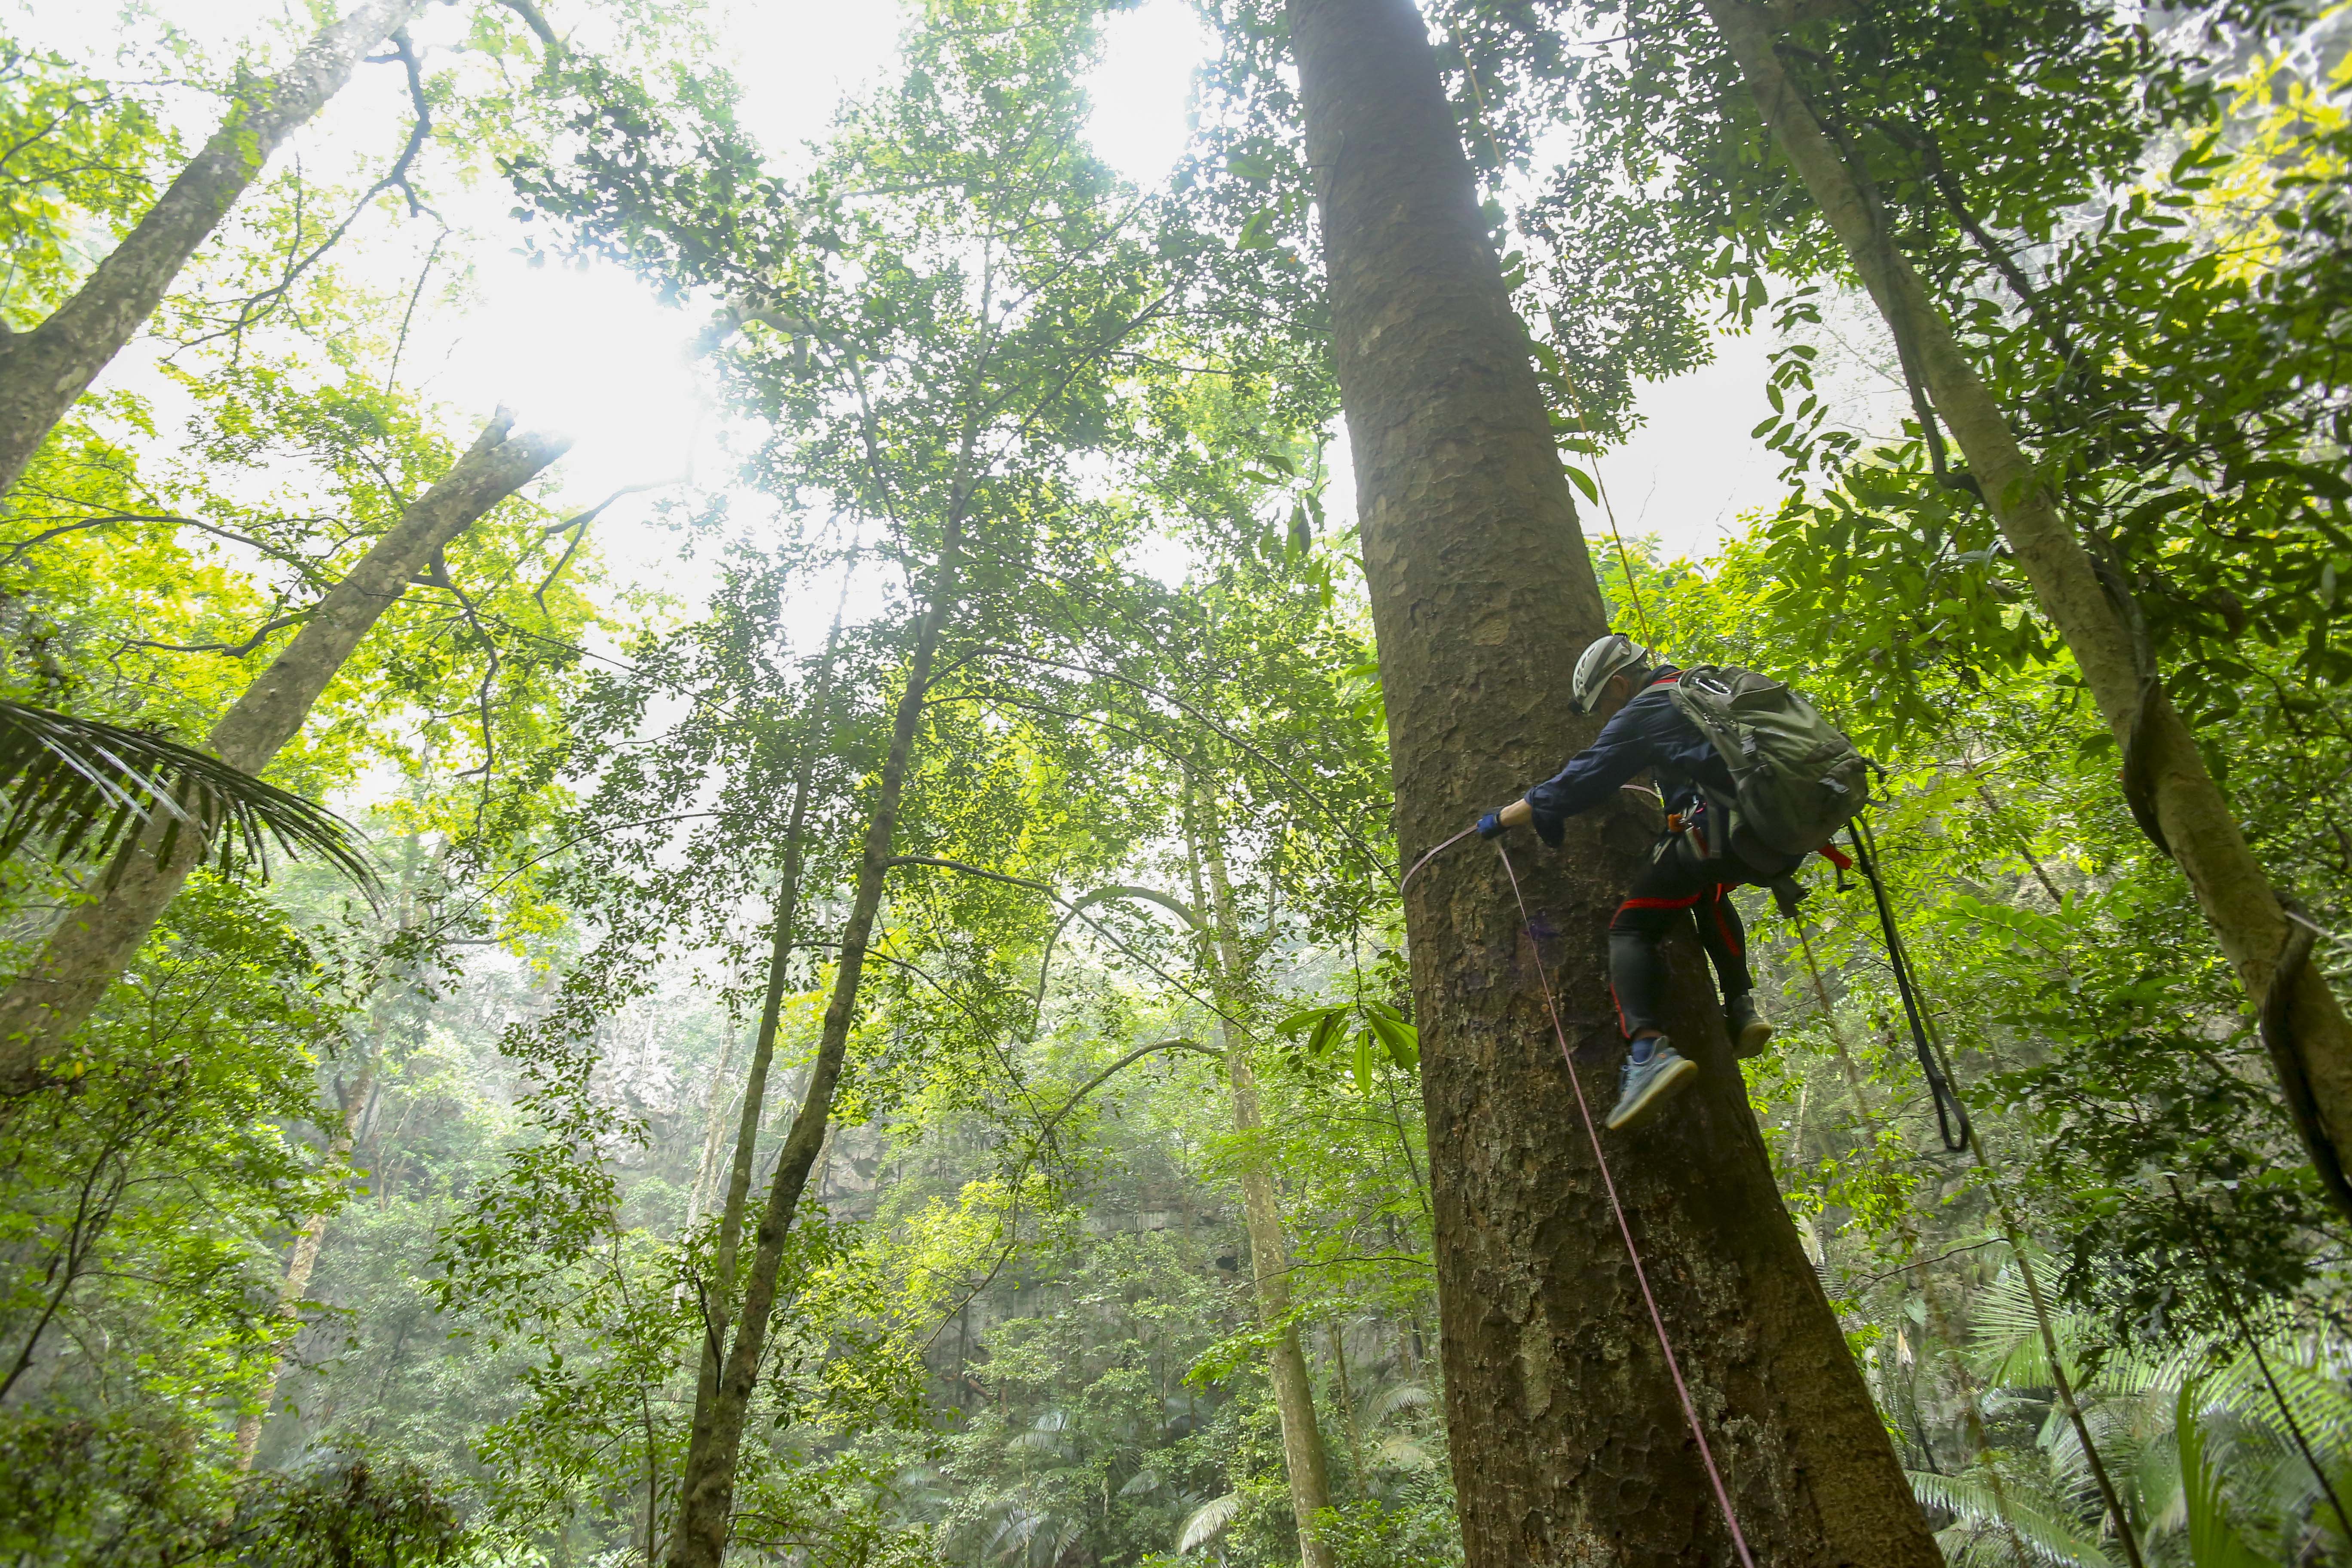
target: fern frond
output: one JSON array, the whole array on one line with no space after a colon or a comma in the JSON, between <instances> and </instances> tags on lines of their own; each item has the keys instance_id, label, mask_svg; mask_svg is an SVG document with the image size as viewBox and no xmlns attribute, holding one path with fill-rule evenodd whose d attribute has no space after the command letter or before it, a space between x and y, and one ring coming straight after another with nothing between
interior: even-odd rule
<instances>
[{"instance_id":1,"label":"fern frond","mask_svg":"<svg viewBox=\"0 0 2352 1568\"><path fill-rule=\"evenodd\" d=\"M1387 1385L1371 1394L1364 1405L1360 1419L1364 1426L1377 1426L1403 1409L1430 1406L1435 1402L1429 1387L1417 1383L1407 1382Z\"/></svg>"}]
</instances>

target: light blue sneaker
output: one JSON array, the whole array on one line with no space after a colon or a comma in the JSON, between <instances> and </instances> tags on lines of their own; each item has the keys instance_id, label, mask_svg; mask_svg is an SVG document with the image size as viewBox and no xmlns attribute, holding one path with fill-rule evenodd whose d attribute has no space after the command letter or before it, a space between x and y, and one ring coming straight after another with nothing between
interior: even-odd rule
<instances>
[{"instance_id":1,"label":"light blue sneaker","mask_svg":"<svg viewBox=\"0 0 2352 1568\"><path fill-rule=\"evenodd\" d=\"M1664 1037L1656 1037L1651 1057L1643 1062L1629 1058L1623 1067L1620 1099L1605 1122L1611 1131L1625 1129L1647 1119L1660 1105L1687 1086L1699 1071L1698 1065L1677 1054Z\"/></svg>"}]
</instances>

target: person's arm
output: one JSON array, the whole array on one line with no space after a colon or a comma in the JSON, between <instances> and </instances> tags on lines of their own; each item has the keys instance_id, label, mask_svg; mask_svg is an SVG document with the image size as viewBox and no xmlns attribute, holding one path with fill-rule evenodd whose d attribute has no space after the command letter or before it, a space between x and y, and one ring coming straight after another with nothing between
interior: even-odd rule
<instances>
[{"instance_id":1,"label":"person's arm","mask_svg":"<svg viewBox=\"0 0 2352 1568\"><path fill-rule=\"evenodd\" d=\"M1556 847L1562 841L1565 820L1612 799L1618 787L1652 764L1653 750L1641 712L1631 703L1612 718L1593 744L1571 758L1557 774L1528 791L1523 800L1497 815L1505 826L1515 826L1514 813L1522 812L1546 843Z\"/></svg>"}]
</instances>

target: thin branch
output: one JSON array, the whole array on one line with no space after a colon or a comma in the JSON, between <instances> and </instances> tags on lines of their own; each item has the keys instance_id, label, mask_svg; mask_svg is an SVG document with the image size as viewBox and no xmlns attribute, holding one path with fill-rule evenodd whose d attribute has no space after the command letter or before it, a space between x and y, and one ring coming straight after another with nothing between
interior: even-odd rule
<instances>
[{"instance_id":1,"label":"thin branch","mask_svg":"<svg viewBox=\"0 0 2352 1568\"><path fill-rule=\"evenodd\" d=\"M1226 1053L1187 1038L1178 1037L1148 1045L1128 1053L1072 1093L1065 1102L1045 1120L1039 1130L1041 1138L1048 1136L1084 1099L1118 1073L1147 1057L1162 1051L1183 1050L1204 1056L1223 1063Z\"/></svg>"},{"instance_id":2,"label":"thin branch","mask_svg":"<svg viewBox=\"0 0 2352 1568\"><path fill-rule=\"evenodd\" d=\"M541 40L548 51L551 61L568 52L565 45L557 36L543 15L531 0L496 0L497 4L517 15Z\"/></svg>"},{"instance_id":3,"label":"thin branch","mask_svg":"<svg viewBox=\"0 0 2352 1568\"><path fill-rule=\"evenodd\" d=\"M420 270L417 281L404 316L387 371L384 385L387 394L393 390L415 316L430 276L450 231L446 225L436 236L426 259Z\"/></svg>"},{"instance_id":4,"label":"thin branch","mask_svg":"<svg viewBox=\"0 0 2352 1568\"><path fill-rule=\"evenodd\" d=\"M412 217L434 212L421 201L409 180L413 165L430 136L434 125L417 57L404 27L392 34L393 54L368 58L368 63L401 63L406 74L415 117L406 143L391 168L353 203L351 209L322 240L288 266L277 282L239 302L234 321L221 330L200 335L179 345L184 350L227 337L242 342L243 333L284 299L293 288L345 236L378 196L396 188L405 197Z\"/></svg>"},{"instance_id":5,"label":"thin branch","mask_svg":"<svg viewBox=\"0 0 2352 1568\"><path fill-rule=\"evenodd\" d=\"M1087 915L1080 914L1092 931L1123 954L1146 968L1157 977L1218 1016L1246 1037L1258 1040L1258 1034L1216 1004L1163 969ZM949 869L1039 892L1065 909L1071 909L1071 900L1066 900L1049 885L942 858L921 856L893 857L885 867L924 866Z\"/></svg>"},{"instance_id":6,"label":"thin branch","mask_svg":"<svg viewBox=\"0 0 2352 1568\"><path fill-rule=\"evenodd\" d=\"M1862 1287L1918 1268L1922 1268L1985 1247L2010 1245L2006 1237L1993 1237L1958 1247L1929 1258L1913 1258L1892 1268L1866 1275L1847 1278L1843 1282L1847 1288Z\"/></svg>"},{"instance_id":7,"label":"thin branch","mask_svg":"<svg viewBox=\"0 0 2352 1568\"><path fill-rule=\"evenodd\" d=\"M307 610L273 618L243 641L236 644L219 643L181 646L140 639L126 640L121 646L127 648L143 648L170 653L216 653L231 658L241 658L253 653L265 639L276 632L299 624L307 619L311 611Z\"/></svg>"}]
</instances>

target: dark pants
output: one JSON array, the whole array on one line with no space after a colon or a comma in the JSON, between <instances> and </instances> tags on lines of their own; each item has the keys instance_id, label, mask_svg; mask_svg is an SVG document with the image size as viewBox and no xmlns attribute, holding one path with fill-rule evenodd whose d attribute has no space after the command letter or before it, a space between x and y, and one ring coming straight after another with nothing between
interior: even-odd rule
<instances>
[{"instance_id":1,"label":"dark pants","mask_svg":"<svg viewBox=\"0 0 2352 1568\"><path fill-rule=\"evenodd\" d=\"M1685 910L1696 915L1700 940L1714 966L1725 1000L1750 992L1755 984L1745 960L1745 927L1728 895L1730 889L1754 879L1745 864L1733 858L1705 863L1677 849L1676 841L1669 837L1634 884L1609 926L1612 984L1623 1030L1630 1038L1648 1030L1663 1032L1660 1012L1668 975L1660 943Z\"/></svg>"}]
</instances>

